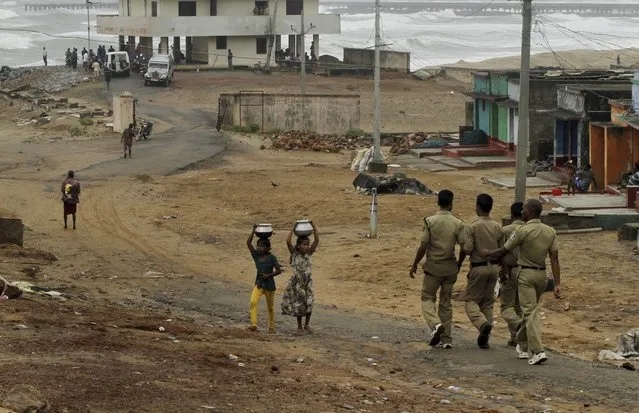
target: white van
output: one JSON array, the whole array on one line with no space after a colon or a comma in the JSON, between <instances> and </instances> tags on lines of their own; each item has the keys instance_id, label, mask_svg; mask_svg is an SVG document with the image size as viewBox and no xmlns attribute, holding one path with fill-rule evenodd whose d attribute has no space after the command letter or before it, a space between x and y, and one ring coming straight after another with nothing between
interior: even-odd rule
<instances>
[{"instance_id":1,"label":"white van","mask_svg":"<svg viewBox=\"0 0 639 413\"><path fill-rule=\"evenodd\" d=\"M148 67L144 77L144 84L147 86L152 83L159 83L166 87L173 81L175 65L172 55L167 55L164 54L160 55L154 55L148 62Z\"/></svg>"},{"instance_id":2,"label":"white van","mask_svg":"<svg viewBox=\"0 0 639 413\"><path fill-rule=\"evenodd\" d=\"M106 63L109 67L113 75L120 74L127 76L130 76L130 65L129 56L126 51L119 51L117 52L108 52L106 56Z\"/></svg>"}]
</instances>

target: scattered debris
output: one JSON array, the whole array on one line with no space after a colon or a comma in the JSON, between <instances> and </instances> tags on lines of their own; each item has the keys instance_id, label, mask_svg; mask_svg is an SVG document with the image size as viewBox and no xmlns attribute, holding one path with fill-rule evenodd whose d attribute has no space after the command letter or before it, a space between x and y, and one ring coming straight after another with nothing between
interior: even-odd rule
<instances>
[{"instance_id":1,"label":"scattered debris","mask_svg":"<svg viewBox=\"0 0 639 413\"><path fill-rule=\"evenodd\" d=\"M237 363L238 367L244 367L246 366L245 363L241 362L239 362Z\"/></svg>"},{"instance_id":2,"label":"scattered debris","mask_svg":"<svg viewBox=\"0 0 639 413\"><path fill-rule=\"evenodd\" d=\"M624 363L623 363L621 367L627 370L634 371L636 371L636 368L632 363L626 362Z\"/></svg>"},{"instance_id":3,"label":"scattered debris","mask_svg":"<svg viewBox=\"0 0 639 413\"><path fill-rule=\"evenodd\" d=\"M40 287L36 286L28 282L22 281L13 282L13 286L17 287L23 292L47 296L64 301L67 299L63 293L49 289L50 288Z\"/></svg>"},{"instance_id":4,"label":"scattered debris","mask_svg":"<svg viewBox=\"0 0 639 413\"><path fill-rule=\"evenodd\" d=\"M339 406L342 408L348 410L355 410L355 407L351 405L347 404L343 404Z\"/></svg>"},{"instance_id":5,"label":"scattered debris","mask_svg":"<svg viewBox=\"0 0 639 413\"><path fill-rule=\"evenodd\" d=\"M618 346L616 351L606 350L601 350L598 357L599 361L610 360L616 361L627 360L639 360L639 328L634 328L618 336L617 341Z\"/></svg>"},{"instance_id":6,"label":"scattered debris","mask_svg":"<svg viewBox=\"0 0 639 413\"><path fill-rule=\"evenodd\" d=\"M405 136L396 142L392 147L390 152L394 155L398 155L408 153L409 150L413 148L439 148L451 145L447 140L442 137L446 135L434 134L430 134L422 132L414 133Z\"/></svg>"},{"instance_id":7,"label":"scattered debris","mask_svg":"<svg viewBox=\"0 0 639 413\"><path fill-rule=\"evenodd\" d=\"M363 136L350 138L343 136L338 136L322 135L314 133L309 133L297 131L290 131L282 133L274 134L270 136L271 144L271 149L293 151L311 151L333 153L338 153L344 150L353 150L370 146L372 142L370 137Z\"/></svg>"},{"instance_id":8,"label":"scattered debris","mask_svg":"<svg viewBox=\"0 0 639 413\"><path fill-rule=\"evenodd\" d=\"M228 357L229 360L235 361L239 360L239 356L237 356L233 354L229 354Z\"/></svg>"},{"instance_id":9,"label":"scattered debris","mask_svg":"<svg viewBox=\"0 0 639 413\"><path fill-rule=\"evenodd\" d=\"M448 400L444 399L439 402L442 404L450 404L452 403Z\"/></svg>"},{"instance_id":10,"label":"scattered debris","mask_svg":"<svg viewBox=\"0 0 639 413\"><path fill-rule=\"evenodd\" d=\"M362 173L367 170L369 165L373 158L374 147L373 146L367 148L359 150L356 152L351 164L351 170Z\"/></svg>"},{"instance_id":11,"label":"scattered debris","mask_svg":"<svg viewBox=\"0 0 639 413\"><path fill-rule=\"evenodd\" d=\"M352 183L358 193L370 194L373 188L376 188L378 194L396 194L419 195L428 196L437 194L431 190L418 180L414 178L408 178L404 173L397 173L393 175L387 175L371 176L360 173Z\"/></svg>"},{"instance_id":12,"label":"scattered debris","mask_svg":"<svg viewBox=\"0 0 639 413\"><path fill-rule=\"evenodd\" d=\"M159 331L163 332L167 330L162 326L161 326L157 329L159 329Z\"/></svg>"},{"instance_id":13,"label":"scattered debris","mask_svg":"<svg viewBox=\"0 0 639 413\"><path fill-rule=\"evenodd\" d=\"M295 361L298 363L304 363L305 361L304 357L298 357Z\"/></svg>"},{"instance_id":14,"label":"scattered debris","mask_svg":"<svg viewBox=\"0 0 639 413\"><path fill-rule=\"evenodd\" d=\"M274 372L278 372L280 371L279 367L275 366L271 366L271 371Z\"/></svg>"},{"instance_id":15,"label":"scattered debris","mask_svg":"<svg viewBox=\"0 0 639 413\"><path fill-rule=\"evenodd\" d=\"M166 215L168 216L163 216L163 219L167 220L170 219L177 219L177 216L175 215Z\"/></svg>"}]
</instances>

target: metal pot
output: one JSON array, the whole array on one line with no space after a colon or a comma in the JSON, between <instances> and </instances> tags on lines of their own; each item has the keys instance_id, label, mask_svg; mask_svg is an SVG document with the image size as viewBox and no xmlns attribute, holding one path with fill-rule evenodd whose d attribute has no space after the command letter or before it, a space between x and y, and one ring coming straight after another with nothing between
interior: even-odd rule
<instances>
[{"instance_id":1,"label":"metal pot","mask_svg":"<svg viewBox=\"0 0 639 413\"><path fill-rule=\"evenodd\" d=\"M314 233L313 227L310 220L297 220L295 226L294 231L295 235L299 237L304 236L309 236Z\"/></svg>"},{"instance_id":2,"label":"metal pot","mask_svg":"<svg viewBox=\"0 0 639 413\"><path fill-rule=\"evenodd\" d=\"M255 234L260 238L268 238L272 236L273 232L272 225L270 224L258 224L255 230Z\"/></svg>"}]
</instances>

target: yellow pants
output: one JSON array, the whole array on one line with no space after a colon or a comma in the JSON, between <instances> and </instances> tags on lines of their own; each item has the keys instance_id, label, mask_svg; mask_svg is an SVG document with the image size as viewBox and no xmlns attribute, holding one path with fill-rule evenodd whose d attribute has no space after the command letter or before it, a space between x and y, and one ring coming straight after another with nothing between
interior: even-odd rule
<instances>
[{"instance_id":1,"label":"yellow pants","mask_svg":"<svg viewBox=\"0 0 639 413\"><path fill-rule=\"evenodd\" d=\"M275 324L274 320L275 316L274 307L274 301L275 291L269 291L264 289L258 288L256 285L252 291L250 302L250 308L249 312L252 326L257 327L258 325L258 318L257 314L259 301L263 294L266 298L267 307L268 315L268 324L269 330L275 330Z\"/></svg>"}]
</instances>

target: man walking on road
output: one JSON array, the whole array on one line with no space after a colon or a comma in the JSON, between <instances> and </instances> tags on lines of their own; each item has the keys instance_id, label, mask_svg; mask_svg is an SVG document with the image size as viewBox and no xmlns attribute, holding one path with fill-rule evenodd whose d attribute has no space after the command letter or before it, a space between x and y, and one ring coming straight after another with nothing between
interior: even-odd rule
<instances>
[{"instance_id":1,"label":"man walking on road","mask_svg":"<svg viewBox=\"0 0 639 413\"><path fill-rule=\"evenodd\" d=\"M44 66L47 67L48 65L48 54L46 50L46 47L43 47L43 53L42 57L43 57Z\"/></svg>"},{"instance_id":2,"label":"man walking on road","mask_svg":"<svg viewBox=\"0 0 639 413\"><path fill-rule=\"evenodd\" d=\"M479 194L476 200L476 212L479 218L467 227L458 264L460 268L467 255L470 255L470 270L464 295L466 312L473 325L478 329L479 333L476 344L482 349L489 349L489 340L493 325L493 310L495 298L495 288L499 275L499 262L486 260L480 253L481 249L493 250L503 247L502 227L489 216L493 206L493 198L487 194Z\"/></svg>"},{"instance_id":3,"label":"man walking on road","mask_svg":"<svg viewBox=\"0 0 639 413\"><path fill-rule=\"evenodd\" d=\"M129 158L131 158L131 153L134 134L134 125L131 123L127 129L125 129L122 135L121 142L124 146L124 157L126 160L127 156L127 149Z\"/></svg>"},{"instance_id":4,"label":"man walking on road","mask_svg":"<svg viewBox=\"0 0 639 413\"><path fill-rule=\"evenodd\" d=\"M62 198L64 209L64 228L67 229L67 216L72 214L73 225L73 229L76 230L76 220L77 204L79 204L79 197L81 189L79 181L74 178L74 171L69 171L66 179L62 183L61 188Z\"/></svg>"},{"instance_id":5,"label":"man walking on road","mask_svg":"<svg viewBox=\"0 0 639 413\"><path fill-rule=\"evenodd\" d=\"M228 61L228 66L230 70L233 70L233 54L231 50L232 49L228 49L228 53L227 57Z\"/></svg>"},{"instance_id":6,"label":"man walking on road","mask_svg":"<svg viewBox=\"0 0 639 413\"><path fill-rule=\"evenodd\" d=\"M411 278L414 278L419 263L426 255L426 261L423 267L424 275L421 296L423 316L431 332L429 345L434 346L440 345L446 349L452 349L452 320L453 316L452 297L452 290L457 278L459 269L455 255L455 248L457 244L461 244L464 231L464 225L462 221L452 215L452 211L454 194L448 190L441 190L438 195L438 203L440 210L437 214L424 219L424 230L421 238L421 242L409 274ZM437 310L435 305L438 289L439 291L439 306Z\"/></svg>"},{"instance_id":7,"label":"man walking on road","mask_svg":"<svg viewBox=\"0 0 639 413\"><path fill-rule=\"evenodd\" d=\"M517 343L516 339L517 331L523 320L521 308L519 303L517 286L519 269L517 263L518 262L519 248L516 248L502 259L503 265L500 280L501 284L500 295L501 304L500 309L501 315L507 323L510 331L510 339L507 345L515 347ZM522 217L523 203L517 202L511 205L511 217L512 221L510 225L506 226L502 229L504 243L510 238L513 232L524 224Z\"/></svg>"},{"instance_id":8,"label":"man walking on road","mask_svg":"<svg viewBox=\"0 0 639 413\"><path fill-rule=\"evenodd\" d=\"M559 255L556 233L554 229L542 223L540 219L542 208L541 201L530 199L523 205L523 217L526 223L514 231L503 247L492 251L482 250L483 255L495 258L504 256L519 247L518 263L519 267L518 284L518 292L523 314L523 322L517 333L517 351L520 358L527 358L532 355L528 361L530 365L542 364L547 358L541 339L541 335L539 319L539 302L548 285L548 280L546 274L546 257L550 256L551 267L554 279L554 294L557 299L561 298Z\"/></svg>"},{"instance_id":9,"label":"man walking on road","mask_svg":"<svg viewBox=\"0 0 639 413\"><path fill-rule=\"evenodd\" d=\"M105 64L104 67L104 76L107 88L107 90L110 90L110 84L112 76L112 72L111 69L108 64Z\"/></svg>"}]
</instances>

